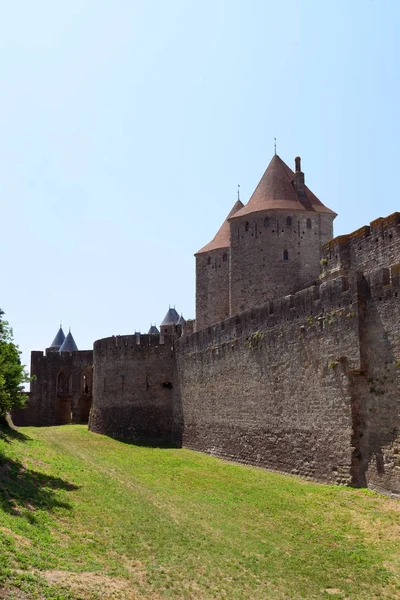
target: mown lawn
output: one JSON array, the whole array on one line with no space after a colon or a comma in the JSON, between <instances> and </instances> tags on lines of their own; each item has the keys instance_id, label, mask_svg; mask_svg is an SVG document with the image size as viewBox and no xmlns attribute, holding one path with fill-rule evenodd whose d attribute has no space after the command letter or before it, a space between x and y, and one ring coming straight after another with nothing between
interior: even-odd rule
<instances>
[{"instance_id":1,"label":"mown lawn","mask_svg":"<svg viewBox=\"0 0 400 600\"><path fill-rule=\"evenodd\" d=\"M65 426L39 429L25 428L12 435L1 433L0 438L0 598L24 600L34 598L57 599L159 599L172 598L201 600L218 598L235 599L400 599L400 502L366 491L314 484L294 478L228 463L184 449L159 449L129 445L88 432L85 426Z\"/></svg>"}]
</instances>

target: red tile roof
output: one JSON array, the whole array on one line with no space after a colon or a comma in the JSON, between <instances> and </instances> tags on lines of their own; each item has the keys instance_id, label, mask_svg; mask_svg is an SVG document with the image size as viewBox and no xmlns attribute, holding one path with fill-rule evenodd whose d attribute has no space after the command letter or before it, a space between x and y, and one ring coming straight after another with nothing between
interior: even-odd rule
<instances>
[{"instance_id":1,"label":"red tile roof","mask_svg":"<svg viewBox=\"0 0 400 600\"><path fill-rule=\"evenodd\" d=\"M204 253L206 253L212 250L223 248L230 248L230 227L228 221L228 219L234 215L238 211L242 209L244 205L240 200L237 200L228 215L220 228L212 240L195 254L195 256Z\"/></svg>"},{"instance_id":2,"label":"red tile roof","mask_svg":"<svg viewBox=\"0 0 400 600\"><path fill-rule=\"evenodd\" d=\"M321 201L311 192L307 186L304 186L305 195L301 196L297 193L292 181L296 175L284 162L278 155L274 155L260 181L247 204L240 210L230 217L232 219L256 212L272 209L278 210L299 211L305 211L331 214L336 216L336 213L323 205Z\"/></svg>"}]
</instances>

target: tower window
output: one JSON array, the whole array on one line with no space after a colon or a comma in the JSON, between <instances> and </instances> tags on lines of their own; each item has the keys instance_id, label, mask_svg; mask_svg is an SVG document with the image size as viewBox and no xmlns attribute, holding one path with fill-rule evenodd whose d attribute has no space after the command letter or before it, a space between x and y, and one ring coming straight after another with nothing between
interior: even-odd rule
<instances>
[{"instance_id":1,"label":"tower window","mask_svg":"<svg viewBox=\"0 0 400 600\"><path fill-rule=\"evenodd\" d=\"M264 227L269 227L270 223L270 221L268 217L267 216L264 220Z\"/></svg>"},{"instance_id":2,"label":"tower window","mask_svg":"<svg viewBox=\"0 0 400 600\"><path fill-rule=\"evenodd\" d=\"M286 225L288 226L292 226L292 217L287 217L286 220Z\"/></svg>"},{"instance_id":3,"label":"tower window","mask_svg":"<svg viewBox=\"0 0 400 600\"><path fill-rule=\"evenodd\" d=\"M211 257L208 257L207 260L207 264L210 265L211 263Z\"/></svg>"},{"instance_id":4,"label":"tower window","mask_svg":"<svg viewBox=\"0 0 400 600\"><path fill-rule=\"evenodd\" d=\"M249 222L246 221L245 224L245 231L247 232L249 229Z\"/></svg>"},{"instance_id":5,"label":"tower window","mask_svg":"<svg viewBox=\"0 0 400 600\"><path fill-rule=\"evenodd\" d=\"M285 261L289 260L289 254L287 250L285 249L283 253L283 260L287 260Z\"/></svg>"},{"instance_id":6,"label":"tower window","mask_svg":"<svg viewBox=\"0 0 400 600\"><path fill-rule=\"evenodd\" d=\"M307 228L310 229L312 228L312 222L310 218L307 218Z\"/></svg>"},{"instance_id":7,"label":"tower window","mask_svg":"<svg viewBox=\"0 0 400 600\"><path fill-rule=\"evenodd\" d=\"M223 262L226 262L227 260L227 255L225 252L223 255Z\"/></svg>"}]
</instances>

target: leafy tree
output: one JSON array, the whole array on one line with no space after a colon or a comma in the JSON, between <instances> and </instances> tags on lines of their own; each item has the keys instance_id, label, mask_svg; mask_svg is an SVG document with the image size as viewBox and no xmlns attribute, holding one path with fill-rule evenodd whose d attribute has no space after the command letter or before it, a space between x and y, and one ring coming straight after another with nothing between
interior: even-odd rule
<instances>
[{"instance_id":1,"label":"leafy tree","mask_svg":"<svg viewBox=\"0 0 400 600\"><path fill-rule=\"evenodd\" d=\"M28 382L29 378L24 366L21 364L19 347L13 343L13 332L7 321L3 319L4 312L0 309L0 422L5 420L6 413L13 408L19 408L24 406L26 400L26 396L23 384Z\"/></svg>"}]
</instances>

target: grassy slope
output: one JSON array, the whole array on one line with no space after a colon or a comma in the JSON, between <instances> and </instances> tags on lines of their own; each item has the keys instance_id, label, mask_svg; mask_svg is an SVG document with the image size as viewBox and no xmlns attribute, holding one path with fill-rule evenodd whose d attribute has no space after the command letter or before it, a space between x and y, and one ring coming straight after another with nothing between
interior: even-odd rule
<instances>
[{"instance_id":1,"label":"grassy slope","mask_svg":"<svg viewBox=\"0 0 400 600\"><path fill-rule=\"evenodd\" d=\"M94 598L155 599L283 599L346 598L351 599L400 598L400 502L365 491L313 484L290 477L228 463L187 450L160 449L132 446L90 433L82 426L19 430L27 437L0 438L0 598Z\"/></svg>"}]
</instances>

